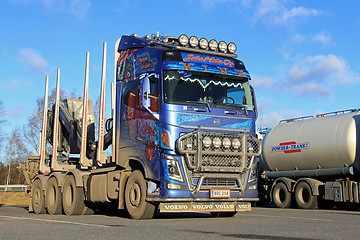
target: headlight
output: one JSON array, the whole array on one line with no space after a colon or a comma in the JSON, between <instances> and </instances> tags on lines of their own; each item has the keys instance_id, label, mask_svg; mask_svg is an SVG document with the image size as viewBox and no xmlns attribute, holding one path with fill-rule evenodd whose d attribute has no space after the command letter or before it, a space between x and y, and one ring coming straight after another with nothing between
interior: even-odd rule
<instances>
[{"instance_id":1,"label":"headlight","mask_svg":"<svg viewBox=\"0 0 360 240\"><path fill-rule=\"evenodd\" d=\"M186 46L187 45L189 41L188 37L184 34L183 34L179 36L179 42L181 46Z\"/></svg>"},{"instance_id":2,"label":"headlight","mask_svg":"<svg viewBox=\"0 0 360 240\"><path fill-rule=\"evenodd\" d=\"M207 136L203 138L203 145L205 148L209 148L210 147L212 142L210 137Z\"/></svg>"},{"instance_id":3,"label":"headlight","mask_svg":"<svg viewBox=\"0 0 360 240\"><path fill-rule=\"evenodd\" d=\"M250 171L249 178L248 182L252 182L256 180L257 178L257 163L253 163L251 168Z\"/></svg>"},{"instance_id":4,"label":"headlight","mask_svg":"<svg viewBox=\"0 0 360 240\"><path fill-rule=\"evenodd\" d=\"M174 158L170 156L166 156L166 160L167 164L169 177L170 179L178 181L183 182L183 178L181 172L180 166L178 161Z\"/></svg>"},{"instance_id":5,"label":"headlight","mask_svg":"<svg viewBox=\"0 0 360 240\"><path fill-rule=\"evenodd\" d=\"M229 149L231 147L231 143L232 144L230 139L228 138L224 138L223 141L223 145L225 149Z\"/></svg>"},{"instance_id":6,"label":"headlight","mask_svg":"<svg viewBox=\"0 0 360 240\"><path fill-rule=\"evenodd\" d=\"M233 138L232 145L234 149L239 149L241 145L241 143L239 139L238 138L235 138L234 140Z\"/></svg>"},{"instance_id":7,"label":"headlight","mask_svg":"<svg viewBox=\"0 0 360 240\"><path fill-rule=\"evenodd\" d=\"M220 148L222 143L220 139L220 138L217 137L213 139L213 144L215 148Z\"/></svg>"},{"instance_id":8,"label":"headlight","mask_svg":"<svg viewBox=\"0 0 360 240\"><path fill-rule=\"evenodd\" d=\"M191 37L190 37L189 41L189 45L194 48L198 46L199 42L197 38L198 37L193 36Z\"/></svg>"},{"instance_id":9,"label":"headlight","mask_svg":"<svg viewBox=\"0 0 360 240\"><path fill-rule=\"evenodd\" d=\"M213 39L209 41L209 49L213 51L217 50L218 46L218 44L216 40Z\"/></svg>"},{"instance_id":10,"label":"headlight","mask_svg":"<svg viewBox=\"0 0 360 240\"><path fill-rule=\"evenodd\" d=\"M236 45L232 42L228 44L228 52L232 54L233 53L235 53L237 49Z\"/></svg>"},{"instance_id":11,"label":"headlight","mask_svg":"<svg viewBox=\"0 0 360 240\"><path fill-rule=\"evenodd\" d=\"M225 53L227 49L228 46L227 46L226 42L222 41L220 42L219 43L219 48L220 52L221 52Z\"/></svg>"},{"instance_id":12,"label":"headlight","mask_svg":"<svg viewBox=\"0 0 360 240\"><path fill-rule=\"evenodd\" d=\"M201 50L202 49L205 50L208 46L208 40L204 38L201 38L199 42L199 46Z\"/></svg>"}]
</instances>

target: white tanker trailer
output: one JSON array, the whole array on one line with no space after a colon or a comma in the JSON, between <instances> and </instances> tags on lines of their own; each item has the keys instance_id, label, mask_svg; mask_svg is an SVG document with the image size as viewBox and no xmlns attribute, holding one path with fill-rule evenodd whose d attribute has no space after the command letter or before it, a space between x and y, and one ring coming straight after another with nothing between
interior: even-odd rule
<instances>
[{"instance_id":1,"label":"white tanker trailer","mask_svg":"<svg viewBox=\"0 0 360 240\"><path fill-rule=\"evenodd\" d=\"M360 195L360 113L358 109L349 110L318 115L314 117L306 117L287 120L283 120L264 136L262 146L263 150L260 163L259 190L259 199L269 199L279 207L284 208L289 207L295 202L298 207L306 209L317 208L320 203L337 203L342 206L360 207Z\"/></svg>"}]
</instances>

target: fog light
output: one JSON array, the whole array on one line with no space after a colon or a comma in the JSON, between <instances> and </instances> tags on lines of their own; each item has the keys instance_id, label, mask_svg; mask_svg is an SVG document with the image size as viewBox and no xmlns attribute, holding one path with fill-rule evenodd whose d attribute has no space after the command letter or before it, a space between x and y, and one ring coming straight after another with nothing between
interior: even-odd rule
<instances>
[{"instance_id":1,"label":"fog light","mask_svg":"<svg viewBox=\"0 0 360 240\"><path fill-rule=\"evenodd\" d=\"M220 138L217 137L213 139L213 144L215 148L220 148L221 144L222 144Z\"/></svg>"},{"instance_id":2,"label":"fog light","mask_svg":"<svg viewBox=\"0 0 360 240\"><path fill-rule=\"evenodd\" d=\"M198 37L193 36L191 37L190 37L189 41L189 45L194 48L198 46L199 42L197 38Z\"/></svg>"},{"instance_id":3,"label":"fog light","mask_svg":"<svg viewBox=\"0 0 360 240\"><path fill-rule=\"evenodd\" d=\"M221 52L225 53L227 49L227 45L226 42L222 41L220 42L219 43L219 48L220 52Z\"/></svg>"},{"instance_id":4,"label":"fog light","mask_svg":"<svg viewBox=\"0 0 360 240\"><path fill-rule=\"evenodd\" d=\"M209 148L210 147L212 142L211 141L210 137L206 136L207 137L204 137L203 141L203 145L205 148Z\"/></svg>"},{"instance_id":5,"label":"fog light","mask_svg":"<svg viewBox=\"0 0 360 240\"><path fill-rule=\"evenodd\" d=\"M241 145L241 144L240 140L236 138L236 140L235 138L232 142L232 145L234 149L239 149Z\"/></svg>"},{"instance_id":6,"label":"fog light","mask_svg":"<svg viewBox=\"0 0 360 240\"><path fill-rule=\"evenodd\" d=\"M216 40L213 39L209 41L209 49L213 51L217 50L218 46L218 44Z\"/></svg>"},{"instance_id":7,"label":"fog light","mask_svg":"<svg viewBox=\"0 0 360 240\"><path fill-rule=\"evenodd\" d=\"M237 49L236 45L232 42L228 44L228 52L232 54L233 53L235 53Z\"/></svg>"},{"instance_id":8,"label":"fog light","mask_svg":"<svg viewBox=\"0 0 360 240\"><path fill-rule=\"evenodd\" d=\"M208 48L208 40L204 38L201 38L199 42L199 45L200 49L206 50L204 49Z\"/></svg>"},{"instance_id":9,"label":"fog light","mask_svg":"<svg viewBox=\"0 0 360 240\"><path fill-rule=\"evenodd\" d=\"M187 45L189 41L188 37L184 34L183 34L179 36L179 44L182 46L186 46Z\"/></svg>"},{"instance_id":10,"label":"fog light","mask_svg":"<svg viewBox=\"0 0 360 240\"><path fill-rule=\"evenodd\" d=\"M225 149L229 149L231 147L231 143L232 144L230 139L228 138L224 138L223 141L223 145Z\"/></svg>"}]
</instances>

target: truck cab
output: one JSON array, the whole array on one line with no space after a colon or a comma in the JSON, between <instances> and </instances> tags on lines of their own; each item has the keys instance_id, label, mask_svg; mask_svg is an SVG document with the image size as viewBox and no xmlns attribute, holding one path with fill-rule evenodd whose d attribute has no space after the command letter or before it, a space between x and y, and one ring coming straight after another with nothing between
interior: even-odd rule
<instances>
[{"instance_id":1,"label":"truck cab","mask_svg":"<svg viewBox=\"0 0 360 240\"><path fill-rule=\"evenodd\" d=\"M120 38L117 43L115 58L116 72L115 76L116 88L116 115L115 119L116 138L115 157L116 165L126 168L140 168L148 182L147 201L159 203L160 211L182 210L187 211L210 210L214 212L225 208L233 212L251 208L248 202L257 200L256 181L256 174L250 174L254 163L254 157L259 155L261 146L255 137L256 103L253 89L250 85L250 76L243 63L235 58L236 45L223 42L217 44L215 40L208 41L203 38L199 40L195 37L188 38L185 34L178 37L167 37L155 36L139 37L133 35Z\"/></svg>"}]
</instances>

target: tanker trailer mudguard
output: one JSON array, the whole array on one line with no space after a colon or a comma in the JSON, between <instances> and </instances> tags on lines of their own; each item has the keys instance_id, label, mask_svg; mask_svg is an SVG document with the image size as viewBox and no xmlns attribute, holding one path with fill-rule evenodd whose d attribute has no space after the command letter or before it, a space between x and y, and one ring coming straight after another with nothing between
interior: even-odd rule
<instances>
[{"instance_id":1,"label":"tanker trailer mudguard","mask_svg":"<svg viewBox=\"0 0 360 240\"><path fill-rule=\"evenodd\" d=\"M104 43L98 130L98 140L95 141L95 121L91 102L88 98L89 78L89 51L86 55L85 81L83 99L69 99L59 102L60 84L60 68L58 72L56 101L52 110L47 111L48 89L48 78L46 76L43 121L41 133L39 155L28 158L38 163L36 171L26 176L35 176L32 180L31 202L29 209L38 214L47 212L51 214L63 213L70 215L84 214L92 207L107 203L126 210L132 219L145 219L152 218L157 208L162 212L209 212L214 216L230 217L241 211L251 211L251 201L258 201L257 182L257 159L261 151L261 144L255 134L255 122L257 115L254 91L250 84L250 76L242 62L236 59L236 47L234 43L217 42L184 35L177 37L164 37L157 35L141 37L133 35L121 37L115 44L115 67L114 82L112 86L112 117L106 121L106 134L104 134L105 85L106 67L106 43ZM46 143L52 144L52 155L46 153ZM104 151L111 145L111 156L106 156Z\"/></svg>"},{"instance_id":2,"label":"tanker trailer mudguard","mask_svg":"<svg viewBox=\"0 0 360 240\"><path fill-rule=\"evenodd\" d=\"M117 109L119 132L116 161L118 165L125 165L125 161L132 158L141 159L149 184L147 200L160 203L160 211L220 211L240 211L251 207L243 202L257 200L256 179L251 172L254 157L260 155L260 143L255 137L256 108L253 93L249 83L250 76L242 62L234 58L232 54L224 54L176 46L175 42L166 44L161 41L123 36L118 47L117 72L117 102L121 104ZM136 44L144 47L129 49L128 47Z\"/></svg>"}]
</instances>

